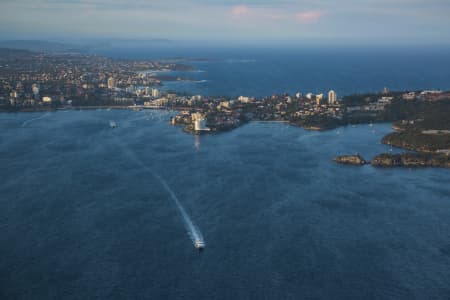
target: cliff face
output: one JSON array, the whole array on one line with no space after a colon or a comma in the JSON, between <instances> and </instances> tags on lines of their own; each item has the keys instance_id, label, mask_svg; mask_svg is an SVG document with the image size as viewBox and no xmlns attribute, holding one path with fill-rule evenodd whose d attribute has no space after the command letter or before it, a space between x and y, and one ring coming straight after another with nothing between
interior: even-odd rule
<instances>
[{"instance_id":1,"label":"cliff face","mask_svg":"<svg viewBox=\"0 0 450 300\"><path fill-rule=\"evenodd\" d=\"M374 166L385 167L389 167L400 166L402 162L401 163L401 159L400 155L380 154L372 159L371 164Z\"/></svg>"},{"instance_id":2,"label":"cliff face","mask_svg":"<svg viewBox=\"0 0 450 300\"><path fill-rule=\"evenodd\" d=\"M439 167L450 168L450 157L446 155L436 154L407 153L403 154L381 154L372 159L371 164L376 167L435 167Z\"/></svg>"},{"instance_id":3,"label":"cliff face","mask_svg":"<svg viewBox=\"0 0 450 300\"><path fill-rule=\"evenodd\" d=\"M359 154L355 154L357 155L349 155L339 156L335 158L334 159L335 162L343 164L358 165L363 165L367 163Z\"/></svg>"}]
</instances>

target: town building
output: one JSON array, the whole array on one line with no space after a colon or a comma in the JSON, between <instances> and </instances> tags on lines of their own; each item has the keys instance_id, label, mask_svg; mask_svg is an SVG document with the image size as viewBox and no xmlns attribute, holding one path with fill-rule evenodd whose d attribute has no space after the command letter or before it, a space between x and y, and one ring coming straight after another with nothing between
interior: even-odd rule
<instances>
[{"instance_id":1,"label":"town building","mask_svg":"<svg viewBox=\"0 0 450 300\"><path fill-rule=\"evenodd\" d=\"M328 104L332 105L336 104L337 100L337 95L335 91L334 90L330 90L328 93Z\"/></svg>"},{"instance_id":2,"label":"town building","mask_svg":"<svg viewBox=\"0 0 450 300\"><path fill-rule=\"evenodd\" d=\"M47 96L46 96L42 98L42 101L45 103L51 103L52 102L52 98Z\"/></svg>"},{"instance_id":3,"label":"town building","mask_svg":"<svg viewBox=\"0 0 450 300\"><path fill-rule=\"evenodd\" d=\"M111 76L108 80L108 89L111 89L115 88L116 84L115 79L112 77Z\"/></svg>"},{"instance_id":4,"label":"town building","mask_svg":"<svg viewBox=\"0 0 450 300\"><path fill-rule=\"evenodd\" d=\"M197 131L209 131L209 128L206 127L206 119L204 115L200 113L194 113L191 115L194 126L194 130Z\"/></svg>"},{"instance_id":5,"label":"town building","mask_svg":"<svg viewBox=\"0 0 450 300\"><path fill-rule=\"evenodd\" d=\"M162 95L161 94L159 90L154 88L153 90L152 88L152 97L157 98L158 98Z\"/></svg>"},{"instance_id":6,"label":"town building","mask_svg":"<svg viewBox=\"0 0 450 300\"><path fill-rule=\"evenodd\" d=\"M37 84L33 84L32 87L32 92L35 96L39 95L40 89L38 85Z\"/></svg>"},{"instance_id":7,"label":"town building","mask_svg":"<svg viewBox=\"0 0 450 300\"><path fill-rule=\"evenodd\" d=\"M316 99L316 104L317 106L321 105L321 103L323 99L323 94L318 94L317 96L316 94L315 101Z\"/></svg>"}]
</instances>

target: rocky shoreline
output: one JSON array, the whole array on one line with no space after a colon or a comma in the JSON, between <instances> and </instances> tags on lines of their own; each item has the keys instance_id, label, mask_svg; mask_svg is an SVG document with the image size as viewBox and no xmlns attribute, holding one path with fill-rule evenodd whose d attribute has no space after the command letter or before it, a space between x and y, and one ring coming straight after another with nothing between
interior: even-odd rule
<instances>
[{"instance_id":1,"label":"rocky shoreline","mask_svg":"<svg viewBox=\"0 0 450 300\"><path fill-rule=\"evenodd\" d=\"M376 167L406 167L410 168L423 167L433 167L450 168L450 156L442 154L420 153L412 153L392 154L388 154L384 153L378 155L372 159L371 164Z\"/></svg>"},{"instance_id":2,"label":"rocky shoreline","mask_svg":"<svg viewBox=\"0 0 450 300\"><path fill-rule=\"evenodd\" d=\"M354 154L356 155L346 155L338 156L333 159L334 161L341 164L354 165L364 165L368 163L363 157L358 154Z\"/></svg>"},{"instance_id":3,"label":"rocky shoreline","mask_svg":"<svg viewBox=\"0 0 450 300\"><path fill-rule=\"evenodd\" d=\"M386 168L399 167L415 168L426 167L431 167L450 168L450 156L444 154L428 153L407 153L397 154L383 153L374 157L371 161L367 161L358 154L354 155L348 155L338 156L333 159L336 163L351 165L361 166L366 164L370 164L374 167Z\"/></svg>"}]
</instances>

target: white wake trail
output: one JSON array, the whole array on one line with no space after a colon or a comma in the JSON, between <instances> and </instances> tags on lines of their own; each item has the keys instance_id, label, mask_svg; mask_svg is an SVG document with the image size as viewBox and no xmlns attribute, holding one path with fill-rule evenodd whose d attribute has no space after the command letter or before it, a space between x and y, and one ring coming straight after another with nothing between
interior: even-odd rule
<instances>
[{"instance_id":1,"label":"white wake trail","mask_svg":"<svg viewBox=\"0 0 450 300\"><path fill-rule=\"evenodd\" d=\"M158 175L153 173L154 177L156 177L168 192L175 203L183 219L185 227L193 243L197 241L202 241L200 242L204 243L204 240L202 235L200 231L196 225L195 225L190 217L187 213L184 208L179 201L177 197L165 180Z\"/></svg>"},{"instance_id":2,"label":"white wake trail","mask_svg":"<svg viewBox=\"0 0 450 300\"><path fill-rule=\"evenodd\" d=\"M174 192L165 180L158 174L153 170L146 165L139 159L136 156L132 151L125 147L120 143L118 143L122 149L125 154L138 165L144 169L160 182L160 183L168 193L175 204L181 216L186 230L188 234L195 246L199 242L204 245L205 243L204 239L201 232L198 228L193 222L191 218L182 205Z\"/></svg>"},{"instance_id":3,"label":"white wake trail","mask_svg":"<svg viewBox=\"0 0 450 300\"><path fill-rule=\"evenodd\" d=\"M50 112L49 114L48 112L43 115L39 117L30 119L31 120L27 120L22 123L21 127L24 127L29 124L33 122L47 117L50 116Z\"/></svg>"}]
</instances>

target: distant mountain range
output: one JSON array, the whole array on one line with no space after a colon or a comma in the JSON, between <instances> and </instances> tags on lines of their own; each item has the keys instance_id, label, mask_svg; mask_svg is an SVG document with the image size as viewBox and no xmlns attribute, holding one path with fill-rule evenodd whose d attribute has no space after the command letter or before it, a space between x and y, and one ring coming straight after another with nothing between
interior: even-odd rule
<instances>
[{"instance_id":1,"label":"distant mountain range","mask_svg":"<svg viewBox=\"0 0 450 300\"><path fill-rule=\"evenodd\" d=\"M76 53L95 52L95 49L99 49L111 47L137 47L161 44L171 43L171 40L163 39L148 39L144 40L132 39L105 39L101 40L95 40L77 41L68 43L64 42L57 42L41 40L0 40L0 48L16 49L27 50L36 52L57 53Z\"/></svg>"},{"instance_id":2,"label":"distant mountain range","mask_svg":"<svg viewBox=\"0 0 450 300\"><path fill-rule=\"evenodd\" d=\"M28 50L17 49L1 48L0 49L0 60L5 59L13 58L18 57L30 56L31 55L36 53Z\"/></svg>"},{"instance_id":3,"label":"distant mountain range","mask_svg":"<svg viewBox=\"0 0 450 300\"><path fill-rule=\"evenodd\" d=\"M23 50L27 50L37 52L43 52L58 53L65 52L63 53L72 52L81 52L83 51L82 47L74 45L64 43L44 41L40 40L6 40L4 41L0 41L0 48L19 49Z\"/></svg>"}]
</instances>

